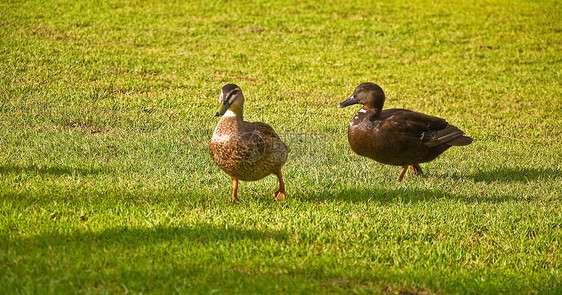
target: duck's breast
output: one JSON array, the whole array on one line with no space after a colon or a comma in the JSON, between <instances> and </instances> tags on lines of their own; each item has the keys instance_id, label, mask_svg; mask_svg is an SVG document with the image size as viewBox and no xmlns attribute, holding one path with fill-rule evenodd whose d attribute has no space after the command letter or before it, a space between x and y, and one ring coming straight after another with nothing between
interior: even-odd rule
<instances>
[{"instance_id":1,"label":"duck's breast","mask_svg":"<svg viewBox=\"0 0 562 295\"><path fill-rule=\"evenodd\" d=\"M278 172L286 161L288 150L272 130L273 135L267 132L271 127L263 123L238 122L238 124L220 121L214 133L209 146L209 150L211 157L216 164L220 168L232 177L242 180L249 181L258 180L270 174ZM278 144L272 146L272 143Z\"/></svg>"}]
</instances>

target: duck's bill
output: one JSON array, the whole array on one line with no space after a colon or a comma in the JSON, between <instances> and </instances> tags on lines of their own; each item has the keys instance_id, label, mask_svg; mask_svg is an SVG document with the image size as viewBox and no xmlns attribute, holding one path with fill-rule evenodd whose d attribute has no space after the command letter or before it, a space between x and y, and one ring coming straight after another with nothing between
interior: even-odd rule
<instances>
[{"instance_id":1,"label":"duck's bill","mask_svg":"<svg viewBox=\"0 0 562 295\"><path fill-rule=\"evenodd\" d=\"M215 116L221 116L225 114L229 107L229 105L227 101L222 101L220 104L219 109L218 107L216 114L215 112Z\"/></svg>"},{"instance_id":2,"label":"duck's bill","mask_svg":"<svg viewBox=\"0 0 562 295\"><path fill-rule=\"evenodd\" d=\"M359 103L354 99L354 96L352 95L346 100L337 105L337 108L342 108L352 105Z\"/></svg>"}]
</instances>

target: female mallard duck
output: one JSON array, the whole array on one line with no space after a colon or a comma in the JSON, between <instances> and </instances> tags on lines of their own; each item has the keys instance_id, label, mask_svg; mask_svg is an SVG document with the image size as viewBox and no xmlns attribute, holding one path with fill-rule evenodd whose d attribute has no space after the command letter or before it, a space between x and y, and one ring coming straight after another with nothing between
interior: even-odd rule
<instances>
[{"instance_id":1,"label":"female mallard duck","mask_svg":"<svg viewBox=\"0 0 562 295\"><path fill-rule=\"evenodd\" d=\"M422 169L418 164L432 161L451 146L462 146L470 144L474 139L463 136L464 132L449 123L444 119L404 109L392 109L382 110L385 99L385 95L381 87L373 83L363 83L357 87L351 96L336 107L341 108L359 103L363 106L351 121L348 130L348 140L353 151L359 155L367 157L384 164L403 166L397 181L401 181L409 165L410 172L415 175L422 175Z\"/></svg>"},{"instance_id":2,"label":"female mallard duck","mask_svg":"<svg viewBox=\"0 0 562 295\"><path fill-rule=\"evenodd\" d=\"M215 129L209 146L210 156L217 165L233 179L233 189L232 202L239 202L237 197L238 181L256 181L274 173L278 177L279 189L272 195L275 199L284 201L286 197L285 187L282 177L281 168L287 160L287 156L290 150L281 140L272 128L267 124L259 122L247 122L243 120L243 109L244 97L240 88L233 84L228 84L223 87L219 100L221 104L215 116L223 116Z\"/></svg>"}]
</instances>

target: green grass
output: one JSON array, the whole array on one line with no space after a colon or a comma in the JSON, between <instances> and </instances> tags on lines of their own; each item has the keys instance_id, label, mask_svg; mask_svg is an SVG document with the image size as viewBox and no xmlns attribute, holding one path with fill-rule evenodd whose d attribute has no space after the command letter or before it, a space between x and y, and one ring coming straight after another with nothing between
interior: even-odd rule
<instances>
[{"instance_id":1,"label":"green grass","mask_svg":"<svg viewBox=\"0 0 562 295\"><path fill-rule=\"evenodd\" d=\"M456 1L436 4L431 1L357 1L345 4L332 1L258 1L185 3L178 1L3 1L0 5L0 289L2 294L83 293L195 293L242 294L254 293L529 294L562 293L562 78L562 7L558 1ZM357 108L335 109L359 84L370 80L382 86L387 95L387 107L403 107L446 118L475 139L473 145L451 149L435 161L423 165L424 178L407 177L400 183L395 181L400 168L378 164L355 155L347 145L346 128ZM293 150L283 170L289 195L285 203L272 201L271 194L278 188L275 177L240 184L241 205L230 204L231 180L210 161L207 144L218 119L213 116L223 84L238 83L246 95L245 119L270 123ZM251 77L265 82L255 82L230 76Z\"/></svg>"}]
</instances>

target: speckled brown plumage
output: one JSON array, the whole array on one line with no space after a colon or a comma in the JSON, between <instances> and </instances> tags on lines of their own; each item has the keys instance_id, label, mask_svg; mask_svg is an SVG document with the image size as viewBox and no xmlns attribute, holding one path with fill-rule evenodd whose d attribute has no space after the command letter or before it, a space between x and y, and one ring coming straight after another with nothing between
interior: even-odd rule
<instances>
[{"instance_id":1,"label":"speckled brown plumage","mask_svg":"<svg viewBox=\"0 0 562 295\"><path fill-rule=\"evenodd\" d=\"M229 84L223 87L221 98L221 106L216 114L225 114L221 119L215 129L209 147L210 156L220 169L227 173L234 181L233 202L238 202L237 191L237 180L252 181L261 179L271 174L277 175L280 183L280 188L274 195L275 199L285 199L285 191L281 173L281 168L287 160L287 156L290 150L281 140L272 127L267 124L259 122L247 122L243 120L243 103L244 99L241 90L235 84Z\"/></svg>"},{"instance_id":2,"label":"speckled brown plumage","mask_svg":"<svg viewBox=\"0 0 562 295\"><path fill-rule=\"evenodd\" d=\"M395 165L403 167L398 180L401 180L409 165L413 174L418 175L422 174L420 163L432 161L445 151L452 146L468 145L472 142L472 138L464 136L464 132L449 123L444 119L403 109L392 109L382 110L385 98L382 88L373 83L363 83L357 87L352 96L337 107L344 107L358 103L364 105L351 121L348 130L348 140L353 151L362 156L367 157L384 164Z\"/></svg>"},{"instance_id":3,"label":"speckled brown plumage","mask_svg":"<svg viewBox=\"0 0 562 295\"><path fill-rule=\"evenodd\" d=\"M232 177L245 181L253 181L261 179L271 174L275 174L279 172L286 161L289 150L270 126L264 123L258 122L246 122L236 115L232 117L223 117L218 124L213 134L209 148L211 157L216 164L225 172Z\"/></svg>"}]
</instances>

